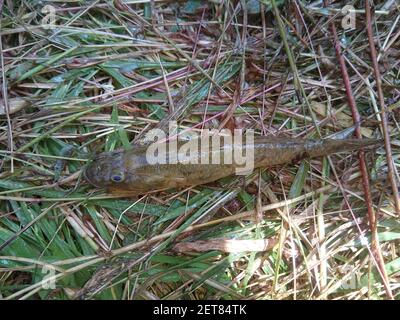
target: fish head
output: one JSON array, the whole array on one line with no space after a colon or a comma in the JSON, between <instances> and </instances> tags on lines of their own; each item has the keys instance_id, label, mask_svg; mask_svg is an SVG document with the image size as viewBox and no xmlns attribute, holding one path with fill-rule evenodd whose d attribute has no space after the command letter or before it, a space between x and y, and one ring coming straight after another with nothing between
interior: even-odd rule
<instances>
[{"instance_id":1,"label":"fish head","mask_svg":"<svg viewBox=\"0 0 400 320\"><path fill-rule=\"evenodd\" d=\"M124 161L124 151L115 151L117 152L105 153L97 155L84 171L84 175L86 180L93 185L97 187L104 188L102 187L111 188L121 188L124 183L125 185L127 178L127 172L125 168Z\"/></svg>"}]
</instances>

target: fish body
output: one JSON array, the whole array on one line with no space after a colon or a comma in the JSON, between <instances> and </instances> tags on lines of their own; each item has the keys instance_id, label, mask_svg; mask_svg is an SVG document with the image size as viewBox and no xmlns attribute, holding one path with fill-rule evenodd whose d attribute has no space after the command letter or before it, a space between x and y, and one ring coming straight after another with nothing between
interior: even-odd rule
<instances>
[{"instance_id":1,"label":"fish body","mask_svg":"<svg viewBox=\"0 0 400 320\"><path fill-rule=\"evenodd\" d=\"M250 168L268 167L288 163L306 158L314 158L341 152L357 150L370 145L377 145L381 141L372 139L345 139L339 140L331 139L321 140L297 139L277 137L254 137L250 143L243 139L241 143L226 142L221 136L219 146L204 148L203 139L197 139L197 144L192 145L192 153L186 152L190 155L180 162L177 156L187 142L165 143L165 149L158 149L155 154L160 158L165 160L154 163L154 159L149 158L149 151L148 146L134 146L131 150L108 152L97 155L93 161L85 170L85 177L92 184L98 187L106 188L111 192L118 192L136 194L146 193L150 191L183 187L208 183L239 172L247 170L242 160L252 161ZM242 157L240 162L236 156L226 157L228 153L233 154L237 151ZM244 158L246 154L252 154L251 158Z\"/></svg>"}]
</instances>

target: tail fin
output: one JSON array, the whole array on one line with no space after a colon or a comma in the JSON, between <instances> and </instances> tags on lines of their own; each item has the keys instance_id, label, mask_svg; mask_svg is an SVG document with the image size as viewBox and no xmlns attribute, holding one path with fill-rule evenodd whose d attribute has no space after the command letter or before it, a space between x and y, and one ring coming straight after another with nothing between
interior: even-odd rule
<instances>
[{"instance_id":1,"label":"tail fin","mask_svg":"<svg viewBox=\"0 0 400 320\"><path fill-rule=\"evenodd\" d=\"M309 157L315 157L324 156L336 153L347 151L353 151L361 149L364 147L372 146L376 146L382 143L382 140L376 139L342 139L338 140L332 139L328 139L324 140L306 141L306 151Z\"/></svg>"}]
</instances>

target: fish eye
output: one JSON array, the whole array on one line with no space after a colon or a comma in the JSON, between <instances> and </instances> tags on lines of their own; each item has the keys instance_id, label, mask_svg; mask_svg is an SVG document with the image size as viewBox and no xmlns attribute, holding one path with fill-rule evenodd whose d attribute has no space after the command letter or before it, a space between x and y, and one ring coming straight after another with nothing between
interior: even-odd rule
<instances>
[{"instance_id":1,"label":"fish eye","mask_svg":"<svg viewBox=\"0 0 400 320\"><path fill-rule=\"evenodd\" d=\"M116 183L123 181L124 179L124 175L121 173L115 173L117 174L112 174L111 176L111 180L114 182L118 182Z\"/></svg>"}]
</instances>

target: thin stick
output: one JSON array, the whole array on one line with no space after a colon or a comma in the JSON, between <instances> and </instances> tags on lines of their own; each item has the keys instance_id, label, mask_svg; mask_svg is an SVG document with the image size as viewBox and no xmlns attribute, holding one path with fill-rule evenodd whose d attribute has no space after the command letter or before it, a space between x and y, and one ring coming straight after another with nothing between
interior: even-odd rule
<instances>
[{"instance_id":1,"label":"thin stick","mask_svg":"<svg viewBox=\"0 0 400 320\"><path fill-rule=\"evenodd\" d=\"M388 125L386 109L387 109L384 101L384 97L381 84L382 82L379 68L377 58L376 50L373 38L372 23L370 6L368 0L365 0L365 9L367 29L370 50L370 54L375 78L379 103L381 111L381 122L384 139L386 155L388 170L388 179L391 185L392 190L394 199L395 209L396 213L400 216L400 199L396 180L395 175L396 170L394 166L390 141L390 136L388 130Z\"/></svg>"},{"instance_id":2,"label":"thin stick","mask_svg":"<svg viewBox=\"0 0 400 320\"><path fill-rule=\"evenodd\" d=\"M376 218L371 196L370 191L368 173L365 160L364 151L360 150L358 154L360 171L361 173L365 199L368 214L369 224L372 236L372 242L371 244L373 253L377 262L378 270L382 278L384 287L389 298L393 300L393 295L390 287L389 282L377 237L377 231ZM340 44L337 33L336 27L332 18L330 22L330 26L333 38L337 59L338 59L345 87L347 99L352 112L353 122L356 124L360 123L360 117L352 90L351 85L344 58L342 54ZM355 126L355 134L358 139L362 138L360 126ZM327 7L329 6L328 0L324 0L324 6Z\"/></svg>"}]
</instances>

